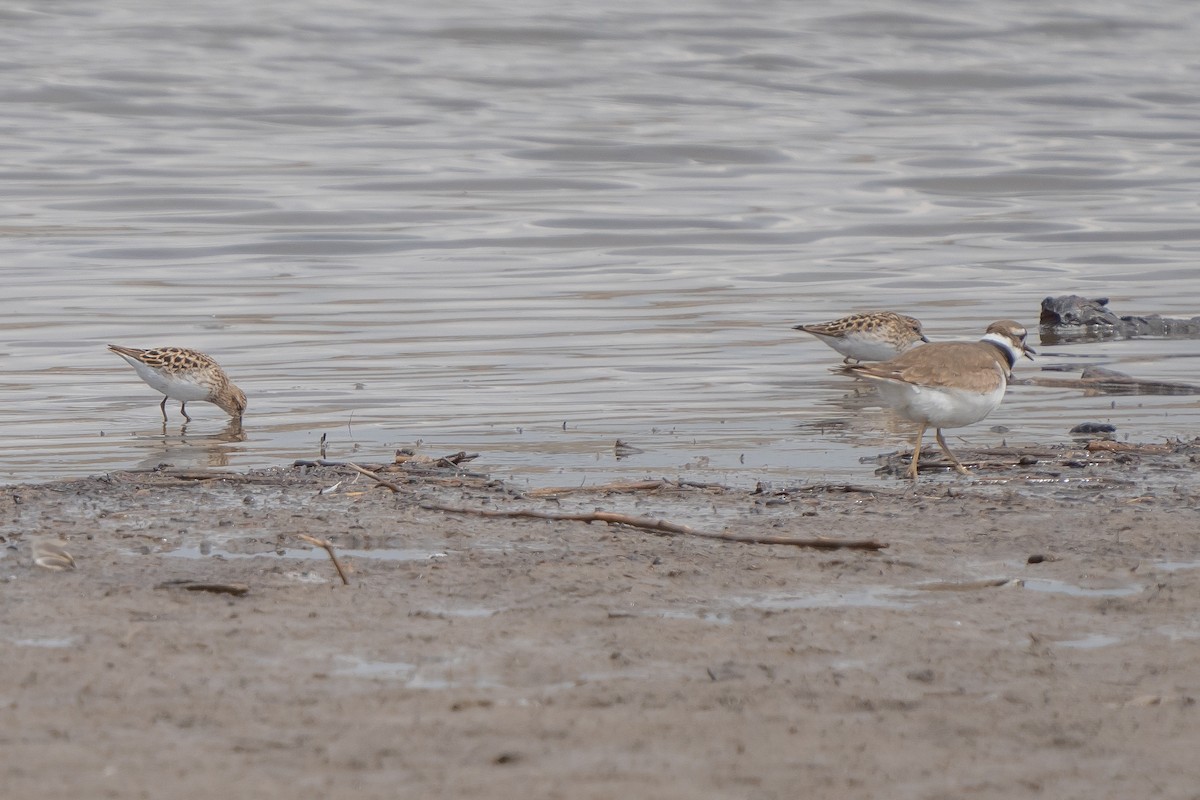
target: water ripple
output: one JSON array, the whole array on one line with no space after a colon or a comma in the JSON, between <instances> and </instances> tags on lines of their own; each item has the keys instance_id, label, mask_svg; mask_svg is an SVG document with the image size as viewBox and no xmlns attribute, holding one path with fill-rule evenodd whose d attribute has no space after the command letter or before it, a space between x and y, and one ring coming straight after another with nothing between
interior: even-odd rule
<instances>
[{"instance_id":1,"label":"water ripple","mask_svg":"<svg viewBox=\"0 0 1200 800\"><path fill-rule=\"evenodd\" d=\"M884 305L921 317L932 339L975 338L988 320L1012 316L1034 326L1039 300L1050 293L1110 296L1119 313L1195 316L1200 93L1190 72L1200 8L1180 0L1157 0L1135 15L1079 3L1051 8L979 3L901 11L883 0L855 0L850 5L697 3L661 9L626 3L469 0L451 7L309 2L155 6L154 15L116 0L65 0L43 8L1 10L6 46L0 65L6 219L0 225L6 296L0 400L4 477L14 481L162 463L242 468L313 456L324 433L333 458L419 443L428 451L482 450L484 466L545 483L662 473L741 482L868 476L858 458L900 446L908 431L830 372L837 356L790 326ZM1131 439L1194 435L1200 410L1184 397L1098 401L1076 392L1017 385L988 423L959 432L974 443L1059 440L1077 421L1103 418ZM157 395L104 349L106 342L187 345L214 353L251 395L245 440L229 441L220 412L204 406L188 429L158 419ZM1200 357L1190 342L1143 339L1090 344L1086 358L1152 380L1189 381ZM1065 346L1022 371L1082 358ZM620 437L644 452L618 460L612 445Z\"/></svg>"}]
</instances>

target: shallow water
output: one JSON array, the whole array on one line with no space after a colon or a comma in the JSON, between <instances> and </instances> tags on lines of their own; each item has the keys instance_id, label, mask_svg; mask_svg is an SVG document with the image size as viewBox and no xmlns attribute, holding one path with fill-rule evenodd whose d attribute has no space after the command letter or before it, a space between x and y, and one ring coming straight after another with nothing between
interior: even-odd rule
<instances>
[{"instance_id":1,"label":"shallow water","mask_svg":"<svg viewBox=\"0 0 1200 800\"><path fill-rule=\"evenodd\" d=\"M888 306L922 318L931 339L975 337L990 320L1012 316L1034 327L1043 295L1109 296L1117 313L1199 314L1200 90L1194 80L1200 8L1183 0L1139 5L938 3L746 4L710 1L661 5L467 2L451 9L355 2L141 4L67 1L1 12L4 216L0 231L6 293L0 386L1 477L12 482L153 466L244 468L315 457L324 433L330 458L388 459L393 448L420 442L424 452L481 451L480 467L539 485L652 475L729 481L870 478L860 459L901 446L909 431L828 372L838 357L790 326ZM1195 397L1089 397L1076 390L1017 385L989 421L957 432L974 444L1062 441L1078 421L1109 421L1133 441L1196 434L1200 415ZM157 395L103 347L107 343L192 346L215 355L251 398L244 438L231 435L219 409L193 403L194 424L160 423ZM1149 380L1192 381L1200 342L1143 339L1048 347L1021 376L1045 366L1103 364ZM617 459L618 437L645 451Z\"/></svg>"},{"instance_id":2,"label":"shallow water","mask_svg":"<svg viewBox=\"0 0 1200 800\"><path fill-rule=\"evenodd\" d=\"M1025 588L1033 591L1064 595L1074 597L1101 598L1126 597L1136 595L1145 591L1145 587L1138 584L1132 584L1108 588L1087 588L1056 580L1046 579L1034 579L1026 578L1021 580L1021 585Z\"/></svg>"},{"instance_id":3,"label":"shallow water","mask_svg":"<svg viewBox=\"0 0 1200 800\"><path fill-rule=\"evenodd\" d=\"M214 557L226 559L253 558L261 557L312 560L328 560L328 555L324 550L317 548L276 548L271 550L255 552L236 552L195 545L179 547L164 554L174 557L193 559ZM371 549L345 549L338 551L343 557L385 561L423 561L445 557L446 553L399 548L373 548Z\"/></svg>"}]
</instances>

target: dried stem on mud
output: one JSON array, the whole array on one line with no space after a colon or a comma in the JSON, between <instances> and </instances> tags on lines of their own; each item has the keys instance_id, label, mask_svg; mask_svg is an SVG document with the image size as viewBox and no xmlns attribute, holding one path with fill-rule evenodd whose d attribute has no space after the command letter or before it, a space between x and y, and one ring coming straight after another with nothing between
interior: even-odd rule
<instances>
[{"instance_id":1,"label":"dried stem on mud","mask_svg":"<svg viewBox=\"0 0 1200 800\"><path fill-rule=\"evenodd\" d=\"M576 513L548 512L533 510L488 510L456 507L430 503L420 503L422 509L495 518L529 518L558 521L600 522L637 528L670 535L682 535L715 540L752 544L785 545L821 549L846 549L879 550L888 547L887 543L870 540L847 540L822 537L808 538L797 538L781 536L707 532L694 529L688 526L659 519L602 511Z\"/></svg>"},{"instance_id":2,"label":"dried stem on mud","mask_svg":"<svg viewBox=\"0 0 1200 800\"><path fill-rule=\"evenodd\" d=\"M363 475L371 478L392 491L392 492L399 493L403 491L399 485L382 478L377 474L358 465L352 462L345 462L345 466Z\"/></svg>"},{"instance_id":3,"label":"dried stem on mud","mask_svg":"<svg viewBox=\"0 0 1200 800\"><path fill-rule=\"evenodd\" d=\"M754 535L700 531L688 526L659 519L602 511L576 513L548 512L533 510L489 510L465 508L422 502L420 508L448 513L467 514L491 518L530 518L557 521L602 522L647 530L668 535L679 535L716 540L750 544L784 545L820 549L853 549L877 551L888 547L887 543L870 540L846 540L823 537L800 538L766 535ZM345 462L347 466L396 492L401 492L401 488L371 472L350 462Z\"/></svg>"},{"instance_id":4,"label":"dried stem on mud","mask_svg":"<svg viewBox=\"0 0 1200 800\"><path fill-rule=\"evenodd\" d=\"M548 487L529 490L522 493L527 497L539 498L560 496L579 493L600 494L638 492L688 488L710 490L722 490L726 488L718 484L690 482L674 482L663 479L639 481L621 481L605 484L564 487Z\"/></svg>"},{"instance_id":5,"label":"dried stem on mud","mask_svg":"<svg viewBox=\"0 0 1200 800\"><path fill-rule=\"evenodd\" d=\"M349 580L334 550L333 546L329 541L320 539L303 534L296 534L299 538L313 545L325 549L344 585L349 585Z\"/></svg>"}]
</instances>

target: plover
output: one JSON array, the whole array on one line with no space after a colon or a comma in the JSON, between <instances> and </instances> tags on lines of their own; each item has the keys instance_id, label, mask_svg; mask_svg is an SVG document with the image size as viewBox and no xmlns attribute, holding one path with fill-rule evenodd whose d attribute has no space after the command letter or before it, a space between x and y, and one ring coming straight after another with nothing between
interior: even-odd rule
<instances>
[{"instance_id":1,"label":"plover","mask_svg":"<svg viewBox=\"0 0 1200 800\"><path fill-rule=\"evenodd\" d=\"M916 481L922 437L929 426L935 427L937 443L957 470L966 475L968 471L949 450L942 435L942 429L965 426L982 420L998 407L1003 398L1012 369L1020 356L1031 358L1035 351L1025 343L1027 330L1013 319L991 323L982 339L976 343L942 342L922 345L891 360L878 363L841 366L837 372L865 379L875 385L883 402L902 416L921 425L914 444L911 463L905 474Z\"/></svg>"}]
</instances>

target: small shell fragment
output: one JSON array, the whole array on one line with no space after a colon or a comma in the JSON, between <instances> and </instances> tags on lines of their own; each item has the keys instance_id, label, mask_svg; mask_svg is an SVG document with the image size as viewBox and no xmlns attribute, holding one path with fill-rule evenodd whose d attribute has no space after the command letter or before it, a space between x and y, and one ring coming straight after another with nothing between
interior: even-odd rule
<instances>
[{"instance_id":1,"label":"small shell fragment","mask_svg":"<svg viewBox=\"0 0 1200 800\"><path fill-rule=\"evenodd\" d=\"M53 571L76 570L76 562L61 542L50 540L38 540L33 543L33 561L36 566Z\"/></svg>"}]
</instances>

